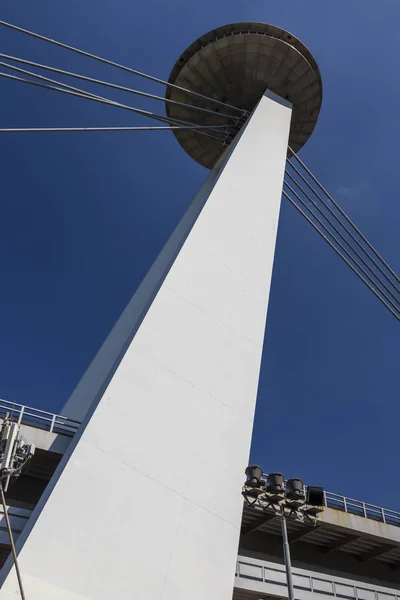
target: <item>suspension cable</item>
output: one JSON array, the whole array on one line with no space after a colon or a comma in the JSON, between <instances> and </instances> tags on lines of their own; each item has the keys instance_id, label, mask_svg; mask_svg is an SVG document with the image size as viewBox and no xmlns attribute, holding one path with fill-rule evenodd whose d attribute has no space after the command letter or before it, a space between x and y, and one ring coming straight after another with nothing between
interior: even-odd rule
<instances>
[{"instance_id":1,"label":"suspension cable","mask_svg":"<svg viewBox=\"0 0 400 600\"><path fill-rule=\"evenodd\" d=\"M376 250L347 215L340 206L327 191L293 150L289 147L291 153L321 190L328 198L349 224L356 232L374 254L382 263L395 279L400 284L400 279ZM392 284L399 293L400 290L392 283ZM379 270L384 274L379 266L376 265ZM305 180L308 186L311 185ZM294 168L291 162L289 159L290 164Z\"/></svg>"},{"instance_id":2,"label":"suspension cable","mask_svg":"<svg viewBox=\"0 0 400 600\"><path fill-rule=\"evenodd\" d=\"M334 245L329 239L317 226L308 216L283 189L283 194L289 201L302 215L312 226L317 232L351 269L365 284L373 293L385 306L392 314L400 322L400 317L386 302L368 282L346 258Z\"/></svg>"},{"instance_id":3,"label":"suspension cable","mask_svg":"<svg viewBox=\"0 0 400 600\"><path fill-rule=\"evenodd\" d=\"M91 132L114 131L161 131L184 130L210 129L210 126L197 126L156 126L110 127L67 127L65 128L61 127L39 128L12 128L0 129L0 133L19 133L42 132Z\"/></svg>"},{"instance_id":4,"label":"suspension cable","mask_svg":"<svg viewBox=\"0 0 400 600\"><path fill-rule=\"evenodd\" d=\"M357 238L356 238L352 232L343 222L339 220L337 216L330 206L312 186L302 174L290 160L287 161L289 165L297 174L312 192L321 202L332 216L340 222L341 226L348 234L357 245L368 257L374 265L397 292L400 293L400 290L387 274L376 261L373 256L369 255L367 251ZM358 231L355 225L350 220L344 212L340 208L340 212L344 214L353 227ZM380 255L373 249L376 255L379 257L383 264L386 264ZM363 237L361 233L359 234Z\"/></svg>"},{"instance_id":5,"label":"suspension cable","mask_svg":"<svg viewBox=\"0 0 400 600\"><path fill-rule=\"evenodd\" d=\"M97 95L87 91L53 79L49 78L38 73L34 72L14 66L0 60L0 65L12 70L28 75L36 79L50 83L63 88L84 94L89 97L101 99L106 101L109 103L120 105L121 107L127 105L122 105L102 96ZM160 116L164 121L168 122L172 122L181 124L193 125L193 123L176 119L171 117L165 116ZM228 124L221 124L228 128Z\"/></svg>"},{"instance_id":6,"label":"suspension cable","mask_svg":"<svg viewBox=\"0 0 400 600\"><path fill-rule=\"evenodd\" d=\"M91 100L108 105L110 105L125 109L147 117L174 125L192 125L194 124L169 118L154 114L154 113L126 105L84 92L79 92L61 88L51 85L47 85L39 82L33 81L3 72L0 72L0 76L24 83L51 90ZM210 137L219 141L223 142L225 139L204 131L200 131L197 133ZM66 83L61 85L66 86Z\"/></svg>"},{"instance_id":7,"label":"suspension cable","mask_svg":"<svg viewBox=\"0 0 400 600\"><path fill-rule=\"evenodd\" d=\"M215 117L224 117L232 120L237 121L238 117L230 114L222 113L217 113L212 110L198 106L177 101L127 87L111 83L101 80L71 72L46 65L0 53L0 57L12 61L21 63L45 70L97 84L144 97L183 107L188 109L195 110L213 115ZM8 66L11 70L13 66L0 62L4 66Z\"/></svg>"},{"instance_id":8,"label":"suspension cable","mask_svg":"<svg viewBox=\"0 0 400 600\"><path fill-rule=\"evenodd\" d=\"M194 91L149 75L96 55L66 44L17 26L4 21L0 20L0 24L11 29L52 44L66 49L76 53L93 59L133 74L178 90L185 93L190 94L216 104L247 114L248 112L240 108L206 96Z\"/></svg>"},{"instance_id":9,"label":"suspension cable","mask_svg":"<svg viewBox=\"0 0 400 600\"><path fill-rule=\"evenodd\" d=\"M293 189L286 181L284 184L303 206L314 218L321 226L343 251L357 266L365 276L377 289L399 315L399 321L400 319L400 313L399 309L388 297L379 287L376 283L364 269L348 251L335 236L325 225L319 218L315 213L297 193Z\"/></svg>"},{"instance_id":10,"label":"suspension cable","mask_svg":"<svg viewBox=\"0 0 400 600\"><path fill-rule=\"evenodd\" d=\"M400 301L399 297L392 293L391 289L387 287L384 281L382 281L372 268L364 259L360 253L352 246L351 242L344 237L342 233L322 210L314 200L305 192L301 186L285 168L285 173L294 184L298 187L301 192L313 205L339 236L349 247L357 257L385 289L399 306L400 308ZM340 220L335 214L334 217L341 227L342 225ZM285 183L294 194L298 197L295 191L285 182ZM363 252L370 258L369 254L363 248ZM381 289L382 293L384 293Z\"/></svg>"}]
</instances>

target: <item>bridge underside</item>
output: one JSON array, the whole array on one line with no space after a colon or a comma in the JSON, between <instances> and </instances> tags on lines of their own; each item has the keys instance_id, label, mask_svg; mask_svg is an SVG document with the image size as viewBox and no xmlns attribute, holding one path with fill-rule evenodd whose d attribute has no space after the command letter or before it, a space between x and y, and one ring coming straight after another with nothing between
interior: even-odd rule
<instances>
[{"instance_id":1,"label":"bridge underside","mask_svg":"<svg viewBox=\"0 0 400 600\"><path fill-rule=\"evenodd\" d=\"M361 579L383 581L389 584L400 584L400 528L355 515L347 514L327 507L316 525L303 523L295 519L288 519L287 524L293 565L306 568L308 565L321 572L332 571ZM244 506L239 553L282 562L283 558L280 517L271 510L263 512Z\"/></svg>"},{"instance_id":2,"label":"bridge underside","mask_svg":"<svg viewBox=\"0 0 400 600\"><path fill-rule=\"evenodd\" d=\"M277 597L249 590L244 590L235 588L233 594L232 600L276 600Z\"/></svg>"}]
</instances>

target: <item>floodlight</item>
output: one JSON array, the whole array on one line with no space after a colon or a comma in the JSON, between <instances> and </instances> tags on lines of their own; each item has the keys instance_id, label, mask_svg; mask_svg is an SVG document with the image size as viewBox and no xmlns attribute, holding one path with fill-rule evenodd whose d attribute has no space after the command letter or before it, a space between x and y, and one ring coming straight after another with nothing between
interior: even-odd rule
<instances>
[{"instance_id":1,"label":"floodlight","mask_svg":"<svg viewBox=\"0 0 400 600\"><path fill-rule=\"evenodd\" d=\"M324 506L325 502L324 491L322 487L308 486L307 489L307 495L306 502L311 506Z\"/></svg>"},{"instance_id":2,"label":"floodlight","mask_svg":"<svg viewBox=\"0 0 400 600\"><path fill-rule=\"evenodd\" d=\"M304 491L304 485L301 479L295 478L291 478L286 483L286 498L293 500L304 500L305 496Z\"/></svg>"},{"instance_id":3,"label":"floodlight","mask_svg":"<svg viewBox=\"0 0 400 600\"><path fill-rule=\"evenodd\" d=\"M284 476L280 473L276 472L274 473L270 473L267 477L267 492L274 494L279 494L283 493Z\"/></svg>"},{"instance_id":4,"label":"floodlight","mask_svg":"<svg viewBox=\"0 0 400 600\"><path fill-rule=\"evenodd\" d=\"M245 471L246 477L246 481L245 485L251 487L262 487L261 477L263 472L260 466L254 465L249 465Z\"/></svg>"}]
</instances>

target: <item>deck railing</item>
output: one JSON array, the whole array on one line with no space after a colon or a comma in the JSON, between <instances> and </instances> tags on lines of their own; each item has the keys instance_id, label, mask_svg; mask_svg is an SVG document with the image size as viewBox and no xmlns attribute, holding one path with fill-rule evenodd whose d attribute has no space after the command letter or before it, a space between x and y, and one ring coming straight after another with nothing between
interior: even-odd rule
<instances>
[{"instance_id":1,"label":"deck railing","mask_svg":"<svg viewBox=\"0 0 400 600\"><path fill-rule=\"evenodd\" d=\"M400 590L378 586L363 582L297 568L293 568L293 577L294 591L296 600L311 600L316 597L335 598L343 600L400 600ZM235 587L239 589L251 590L257 593L272 597L283 598L287 597L286 573L283 565L243 556L238 556L235 578Z\"/></svg>"},{"instance_id":2,"label":"deck railing","mask_svg":"<svg viewBox=\"0 0 400 600\"><path fill-rule=\"evenodd\" d=\"M52 432L57 433L71 437L76 433L81 423L73 419L45 411L0 399L0 418L4 418L7 413L20 424L32 426Z\"/></svg>"},{"instance_id":3,"label":"deck railing","mask_svg":"<svg viewBox=\"0 0 400 600\"><path fill-rule=\"evenodd\" d=\"M398 512L380 507L343 496L329 492L325 492L325 503L327 507L343 511L347 513L360 516L377 521L400 527L400 512Z\"/></svg>"}]
</instances>

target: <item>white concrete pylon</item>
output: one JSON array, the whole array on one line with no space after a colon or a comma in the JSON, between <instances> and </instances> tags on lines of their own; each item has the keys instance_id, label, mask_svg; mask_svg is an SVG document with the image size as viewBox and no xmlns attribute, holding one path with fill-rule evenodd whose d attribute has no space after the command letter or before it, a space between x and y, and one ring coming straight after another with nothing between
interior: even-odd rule
<instances>
[{"instance_id":1,"label":"white concrete pylon","mask_svg":"<svg viewBox=\"0 0 400 600\"><path fill-rule=\"evenodd\" d=\"M291 104L267 91L239 137L231 145L205 183L63 410L69 416L78 418L86 414L84 425L75 437L19 541L20 565L28 600L88 600L124 599L147 600L231 600L242 507L241 489L250 446L290 124ZM9 598L17 587L12 569L1 587L0 598Z\"/></svg>"}]
</instances>

